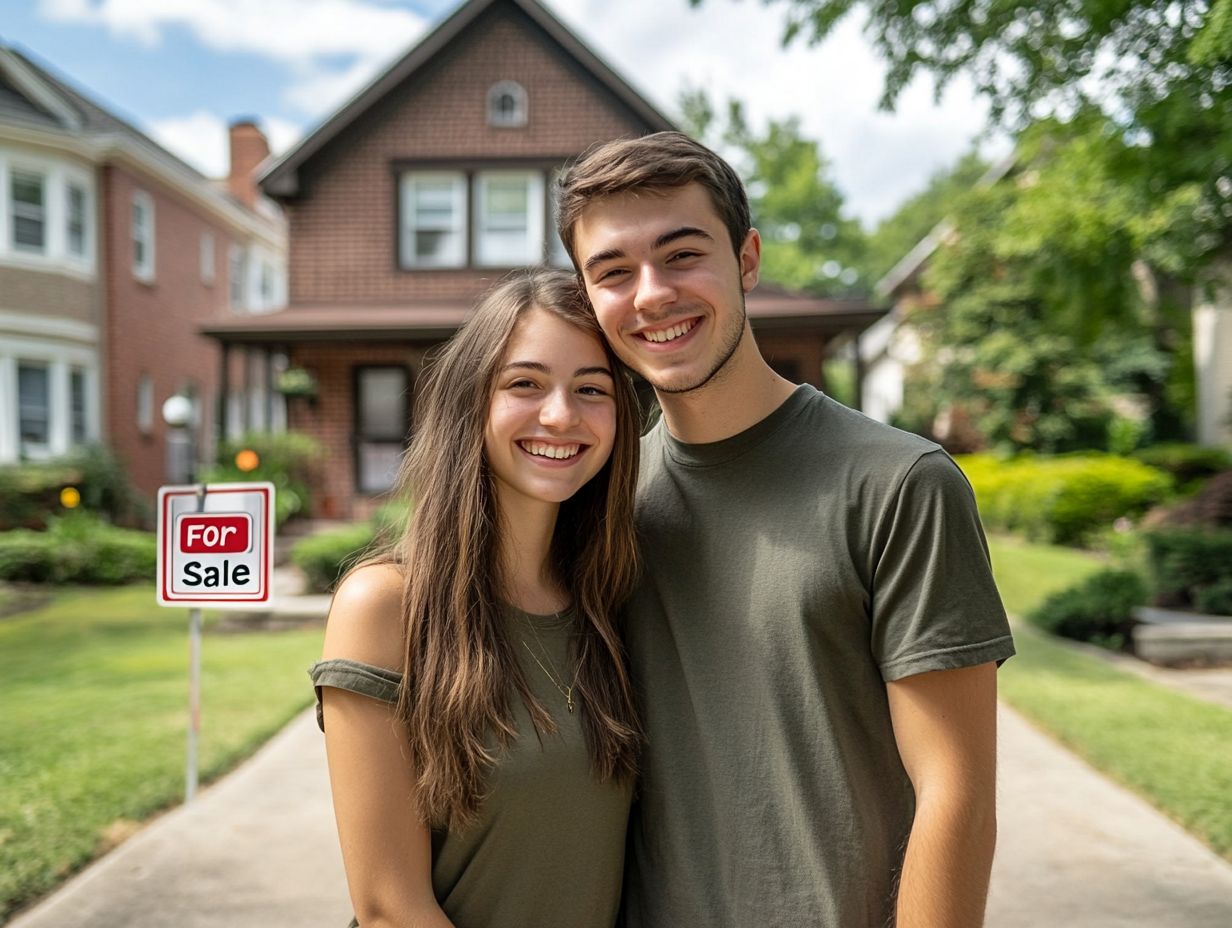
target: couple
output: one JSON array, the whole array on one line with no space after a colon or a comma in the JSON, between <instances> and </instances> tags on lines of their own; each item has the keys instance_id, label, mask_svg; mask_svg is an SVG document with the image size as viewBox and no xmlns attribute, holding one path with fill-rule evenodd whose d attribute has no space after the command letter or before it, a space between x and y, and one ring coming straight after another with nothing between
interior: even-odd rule
<instances>
[{"instance_id":1,"label":"couple","mask_svg":"<svg viewBox=\"0 0 1232 928\"><path fill-rule=\"evenodd\" d=\"M560 232L580 275L536 271L498 286L430 369L403 475L416 504L411 525L396 552L352 571L335 594L317 683L343 855L358 925L428 928L654 928L787 926L964 928L981 924L994 841L995 666L1014 652L968 484L938 446L869 421L812 389L779 378L760 356L744 311L744 295L757 284L761 247L738 176L716 154L676 132L606 144L569 169L560 189ZM654 386L664 415L638 448L635 397L623 363Z\"/></svg>"}]
</instances>

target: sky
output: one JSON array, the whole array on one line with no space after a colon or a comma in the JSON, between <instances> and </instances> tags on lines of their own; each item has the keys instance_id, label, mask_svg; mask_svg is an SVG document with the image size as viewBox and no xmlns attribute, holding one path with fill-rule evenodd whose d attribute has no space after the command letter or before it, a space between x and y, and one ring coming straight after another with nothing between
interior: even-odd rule
<instances>
[{"instance_id":1,"label":"sky","mask_svg":"<svg viewBox=\"0 0 1232 928\"><path fill-rule=\"evenodd\" d=\"M0 0L0 41L22 48L208 175L223 176L227 171L226 126L236 118L256 117L278 154L328 117L458 6L461 0ZM669 117L676 117L679 94L685 87L704 87L719 105L730 96L742 100L754 129L770 120L798 116L805 136L817 140L830 163L829 176L844 194L847 212L870 228L969 148L986 124L987 108L963 81L955 81L936 104L931 80L922 76L901 96L895 113L878 112L884 67L863 35L861 20L849 17L823 45L781 47L784 0L768 6L757 0L707 0L698 8L685 0L540 0L596 53ZM993 156L1006 147L995 139L983 149Z\"/></svg>"}]
</instances>

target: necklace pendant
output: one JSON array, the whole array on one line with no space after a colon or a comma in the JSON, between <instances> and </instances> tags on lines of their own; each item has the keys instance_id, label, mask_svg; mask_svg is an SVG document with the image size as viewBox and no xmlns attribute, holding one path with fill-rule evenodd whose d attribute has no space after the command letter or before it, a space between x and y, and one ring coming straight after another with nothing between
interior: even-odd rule
<instances>
[{"instance_id":1,"label":"necklace pendant","mask_svg":"<svg viewBox=\"0 0 1232 928\"><path fill-rule=\"evenodd\" d=\"M573 714L574 708L574 704L572 694L571 692L566 694L567 706L569 714Z\"/></svg>"}]
</instances>

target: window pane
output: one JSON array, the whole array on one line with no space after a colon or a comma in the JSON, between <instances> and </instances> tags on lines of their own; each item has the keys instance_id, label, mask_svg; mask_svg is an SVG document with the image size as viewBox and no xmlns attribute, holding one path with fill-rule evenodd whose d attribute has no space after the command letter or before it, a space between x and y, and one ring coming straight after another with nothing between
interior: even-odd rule
<instances>
[{"instance_id":1,"label":"window pane","mask_svg":"<svg viewBox=\"0 0 1232 928\"><path fill-rule=\"evenodd\" d=\"M401 442L406 432L406 406L407 372L400 368L370 368L361 370L359 374L359 406L358 425L361 437L365 439L383 439Z\"/></svg>"},{"instance_id":2,"label":"window pane","mask_svg":"<svg viewBox=\"0 0 1232 928\"><path fill-rule=\"evenodd\" d=\"M47 444L49 440L50 402L50 379L48 366L44 364L19 363L18 368L18 396L20 440L24 443Z\"/></svg>"},{"instance_id":3,"label":"window pane","mask_svg":"<svg viewBox=\"0 0 1232 928\"><path fill-rule=\"evenodd\" d=\"M12 232L14 247L29 251L42 251L45 246L44 181L42 175L21 171L13 171L11 176Z\"/></svg>"},{"instance_id":4,"label":"window pane","mask_svg":"<svg viewBox=\"0 0 1232 928\"><path fill-rule=\"evenodd\" d=\"M85 192L81 187L70 184L68 188L68 247L71 254L81 257L86 254L86 199Z\"/></svg>"},{"instance_id":5,"label":"window pane","mask_svg":"<svg viewBox=\"0 0 1232 928\"><path fill-rule=\"evenodd\" d=\"M408 174L403 178L402 193L403 228L400 249L403 266L416 267L454 267L464 265L466 258L466 201L464 180L460 174Z\"/></svg>"},{"instance_id":6,"label":"window pane","mask_svg":"<svg viewBox=\"0 0 1232 928\"><path fill-rule=\"evenodd\" d=\"M525 229L528 222L528 182L524 179L493 181L489 182L487 188L485 224L490 228L516 228Z\"/></svg>"},{"instance_id":7,"label":"window pane","mask_svg":"<svg viewBox=\"0 0 1232 928\"><path fill-rule=\"evenodd\" d=\"M393 489L403 450L401 442L361 442L359 447L358 476L359 491L366 493L378 493Z\"/></svg>"},{"instance_id":8,"label":"window pane","mask_svg":"<svg viewBox=\"0 0 1232 928\"><path fill-rule=\"evenodd\" d=\"M478 232L476 246L478 263L489 266L513 266L540 262L543 251L542 232L543 204L542 175L527 173L516 175L481 175L478 180L479 200Z\"/></svg>"},{"instance_id":9,"label":"window pane","mask_svg":"<svg viewBox=\"0 0 1232 928\"><path fill-rule=\"evenodd\" d=\"M154 250L153 231L154 219L152 202L147 195L140 192L134 195L131 214L132 223L133 261L133 272L139 279L152 280L154 273Z\"/></svg>"},{"instance_id":10,"label":"window pane","mask_svg":"<svg viewBox=\"0 0 1232 928\"><path fill-rule=\"evenodd\" d=\"M70 372L71 417L71 432L73 444L81 444L85 442L87 437L86 416L86 381L85 372L79 368L73 368Z\"/></svg>"},{"instance_id":11,"label":"window pane","mask_svg":"<svg viewBox=\"0 0 1232 928\"><path fill-rule=\"evenodd\" d=\"M456 233L437 230L422 230L415 231L415 256L426 264L437 264L446 263L458 249L459 237Z\"/></svg>"}]
</instances>

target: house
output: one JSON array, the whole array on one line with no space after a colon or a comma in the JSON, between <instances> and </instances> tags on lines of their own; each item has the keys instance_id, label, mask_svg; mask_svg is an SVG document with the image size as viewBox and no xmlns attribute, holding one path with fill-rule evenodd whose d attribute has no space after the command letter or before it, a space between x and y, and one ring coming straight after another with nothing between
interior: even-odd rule
<instances>
[{"instance_id":1,"label":"house","mask_svg":"<svg viewBox=\"0 0 1232 928\"><path fill-rule=\"evenodd\" d=\"M957 231L949 220L942 220L875 285L876 296L889 302L892 310L861 334L855 342L866 414L888 423L903 404L907 369L924 359L921 343L909 320L913 309L937 308L936 298L921 281L932 255ZM1226 254L1212 262L1204 286L1196 288L1192 314L1196 405L1195 414L1195 438L1200 445L1232 448L1232 257ZM1013 153L990 168L978 183L983 187L999 182L1013 171L1018 157Z\"/></svg>"},{"instance_id":2,"label":"house","mask_svg":"<svg viewBox=\"0 0 1232 928\"><path fill-rule=\"evenodd\" d=\"M252 173L269 154L262 132L248 120L231 126L232 175L223 183L207 178L21 50L0 44L0 464L57 458L86 443L103 442L119 456L139 491L151 495L167 477L167 428L160 413L163 402L177 392L193 397L196 418L190 429L206 455L215 435L223 374L218 345L198 332L204 321L269 311L285 302L286 224L276 207L258 193ZM248 407L252 424L277 427L280 407L254 383L251 394L230 396L231 422L242 423L241 409ZM239 357L232 382L242 383Z\"/></svg>"},{"instance_id":3,"label":"house","mask_svg":"<svg viewBox=\"0 0 1232 928\"><path fill-rule=\"evenodd\" d=\"M263 173L259 184L287 210L290 241L290 296L288 308L275 314L212 323L204 328L227 353L265 351L289 367L259 376L315 386L315 396L291 400L290 426L317 436L327 451L315 502L318 516L359 517L372 510L388 490L410 429L415 377L428 353L465 320L478 295L513 268L544 263L570 266L553 223L551 192L554 177L562 166L598 142L672 128L672 123L535 0L468 0L354 98ZM764 350L788 376L818 382L826 343L835 333L867 325L881 313L867 304L824 301L767 286L753 292L747 305Z\"/></svg>"}]
</instances>

